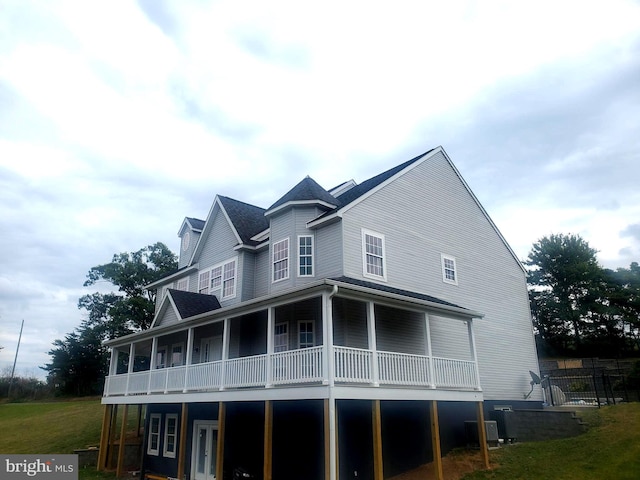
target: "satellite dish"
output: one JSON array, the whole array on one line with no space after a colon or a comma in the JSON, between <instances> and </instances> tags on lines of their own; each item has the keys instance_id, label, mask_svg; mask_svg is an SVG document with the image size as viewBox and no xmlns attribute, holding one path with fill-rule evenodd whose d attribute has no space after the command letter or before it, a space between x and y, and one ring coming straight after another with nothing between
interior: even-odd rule
<instances>
[{"instance_id":1,"label":"satellite dish","mask_svg":"<svg viewBox=\"0 0 640 480\"><path fill-rule=\"evenodd\" d=\"M537 384L541 384L541 380L539 376L534 372L533 371L529 371L531 378L532 378L531 385Z\"/></svg>"},{"instance_id":2,"label":"satellite dish","mask_svg":"<svg viewBox=\"0 0 640 480\"><path fill-rule=\"evenodd\" d=\"M531 379L530 383L531 389L528 393L523 396L525 400L529 398L532 393L534 389L534 385L541 384L541 380L539 376L534 372L533 371L529 371L530 377L531 375Z\"/></svg>"}]
</instances>

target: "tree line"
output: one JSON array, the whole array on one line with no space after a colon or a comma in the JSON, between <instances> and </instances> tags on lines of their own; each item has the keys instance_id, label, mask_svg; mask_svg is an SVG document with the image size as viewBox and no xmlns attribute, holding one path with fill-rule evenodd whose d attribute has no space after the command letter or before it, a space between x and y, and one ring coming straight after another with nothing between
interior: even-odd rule
<instances>
[{"instance_id":1,"label":"tree line","mask_svg":"<svg viewBox=\"0 0 640 480\"><path fill-rule=\"evenodd\" d=\"M540 356L593 356L606 357L637 356L640 349L640 266L634 261L629 268L605 269L598 264L597 253L581 236L557 234L544 237L536 242L524 263L526 269L534 331ZM50 352L51 362L42 368L48 372L47 382L57 393L69 395L92 395L101 393L105 376L108 372L109 354L103 341L149 328L154 317L156 292L143 287L177 271L177 257L161 242L130 253L115 254L110 263L90 268L83 286L92 286L100 282L107 282L117 288L117 292L88 294L79 299L78 308L86 312L86 317L78 328L61 339L55 340Z\"/></svg>"},{"instance_id":2,"label":"tree line","mask_svg":"<svg viewBox=\"0 0 640 480\"><path fill-rule=\"evenodd\" d=\"M578 235L555 234L541 239L534 244L525 263L528 273L529 292L532 317L540 356L572 356L614 358L637 356L640 349L640 267L637 262L632 262L628 268L607 269L600 266L597 260L597 251Z\"/></svg>"}]
</instances>

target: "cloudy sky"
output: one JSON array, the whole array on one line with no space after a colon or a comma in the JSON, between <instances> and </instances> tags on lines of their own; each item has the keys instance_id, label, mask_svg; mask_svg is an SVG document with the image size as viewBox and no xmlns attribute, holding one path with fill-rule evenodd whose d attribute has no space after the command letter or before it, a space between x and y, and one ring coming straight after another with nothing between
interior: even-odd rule
<instances>
[{"instance_id":1,"label":"cloudy sky","mask_svg":"<svg viewBox=\"0 0 640 480\"><path fill-rule=\"evenodd\" d=\"M173 1L150 0L101 2L0 0L0 347L0 372L7 373L13 363L21 320L26 321L16 370L19 374L43 377L52 341L72 331L84 319L76 300L95 289L81 287L90 267L109 262L114 253L134 251L160 240L178 251L177 231L185 215L204 219L217 192L266 208L307 174L328 189L348 179L362 181L438 145L442 145L521 259L526 257L534 241L552 233L577 233L598 250L599 263L610 268L625 267L640 259L640 3L631 1L499 1L427 2Z\"/></svg>"}]
</instances>

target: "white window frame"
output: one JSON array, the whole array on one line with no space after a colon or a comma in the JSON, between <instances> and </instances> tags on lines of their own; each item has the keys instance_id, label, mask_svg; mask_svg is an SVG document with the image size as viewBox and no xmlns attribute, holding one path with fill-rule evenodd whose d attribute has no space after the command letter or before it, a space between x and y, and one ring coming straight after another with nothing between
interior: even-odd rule
<instances>
[{"instance_id":1,"label":"white window frame","mask_svg":"<svg viewBox=\"0 0 640 480\"><path fill-rule=\"evenodd\" d=\"M164 438L163 449L163 456L170 458L175 458L176 454L178 437L178 414L167 414L165 418ZM174 419L174 429L173 434L169 434L169 421ZM173 450L169 450L170 441L169 443L170 437L173 437Z\"/></svg>"},{"instance_id":2,"label":"white window frame","mask_svg":"<svg viewBox=\"0 0 640 480\"><path fill-rule=\"evenodd\" d=\"M164 345L163 346L158 348L156 354L156 361L155 368L166 368L167 366L167 360L168 360L167 356L168 346ZM162 359L164 361L160 362L159 363L158 359Z\"/></svg>"},{"instance_id":3,"label":"white window frame","mask_svg":"<svg viewBox=\"0 0 640 480\"><path fill-rule=\"evenodd\" d=\"M280 322L275 324L274 331L274 353L281 352L289 350L289 343L288 322ZM278 327L284 327L284 333L279 334L277 333ZM286 341L279 345L277 341L278 337L280 337Z\"/></svg>"},{"instance_id":4,"label":"white window frame","mask_svg":"<svg viewBox=\"0 0 640 480\"><path fill-rule=\"evenodd\" d=\"M271 262L272 274L272 283L274 283L286 280L290 277L290 243L289 236L285 238L273 243L272 248ZM276 259L276 255L282 253L276 249L281 245L285 245L284 249L285 255ZM276 268L276 265L283 265L283 268ZM276 278L276 273L283 275Z\"/></svg>"},{"instance_id":5,"label":"white window frame","mask_svg":"<svg viewBox=\"0 0 640 480\"><path fill-rule=\"evenodd\" d=\"M313 235L299 235L297 244L298 248L298 277L314 277L314 239ZM302 258L310 258L310 265L302 265ZM310 245L301 245L302 239L306 239L310 240ZM301 273L302 268L310 268L310 273ZM305 249L310 248L310 253L307 254L305 251L304 255L302 251L303 247Z\"/></svg>"},{"instance_id":6,"label":"white window frame","mask_svg":"<svg viewBox=\"0 0 640 480\"><path fill-rule=\"evenodd\" d=\"M185 365L186 356L185 349L185 343L183 342L178 342L180 343L172 344L171 347L170 352L170 356L168 359L169 362L171 367L177 366L181 366ZM174 348L177 348L175 347L179 347L181 356L180 361L180 363L174 363Z\"/></svg>"},{"instance_id":7,"label":"white window frame","mask_svg":"<svg viewBox=\"0 0 640 480\"><path fill-rule=\"evenodd\" d=\"M363 228L362 231L362 249L363 271L363 276L369 278L387 281L386 253L385 250L385 235ZM366 240L367 236L377 238L381 240L381 255L367 251L367 242ZM377 274L369 271L369 264L367 260L368 256L379 258L381 258L382 267L382 275Z\"/></svg>"},{"instance_id":8,"label":"white window frame","mask_svg":"<svg viewBox=\"0 0 640 480\"><path fill-rule=\"evenodd\" d=\"M456 258L452 256L444 254L441 254L442 278L444 283L454 285L458 285L458 274L457 267Z\"/></svg>"},{"instance_id":9,"label":"white window frame","mask_svg":"<svg viewBox=\"0 0 640 480\"><path fill-rule=\"evenodd\" d=\"M176 290L185 291L189 292L189 277L185 277L176 281Z\"/></svg>"},{"instance_id":10,"label":"white window frame","mask_svg":"<svg viewBox=\"0 0 640 480\"><path fill-rule=\"evenodd\" d=\"M234 257L200 272L198 279L198 293L214 295L218 295L219 299L224 300L235 298L237 293L238 263L238 257Z\"/></svg>"},{"instance_id":11,"label":"white window frame","mask_svg":"<svg viewBox=\"0 0 640 480\"><path fill-rule=\"evenodd\" d=\"M311 348L315 346L315 322L312 320L298 320L298 349L305 348ZM305 347L301 341L301 328L300 328L302 324L311 324L311 332L312 336L311 343L309 346L305 341Z\"/></svg>"},{"instance_id":12,"label":"white window frame","mask_svg":"<svg viewBox=\"0 0 640 480\"><path fill-rule=\"evenodd\" d=\"M161 439L161 432L162 414L151 414L149 422L149 433L147 449L147 454L157 456L159 455ZM157 432L154 432L153 426L154 424L154 420L157 420ZM156 439L156 447L155 449L152 447L154 438Z\"/></svg>"},{"instance_id":13,"label":"white window frame","mask_svg":"<svg viewBox=\"0 0 640 480\"><path fill-rule=\"evenodd\" d=\"M211 271L207 269L206 271L200 272L198 278L198 293L205 294L209 294L210 277Z\"/></svg>"}]
</instances>

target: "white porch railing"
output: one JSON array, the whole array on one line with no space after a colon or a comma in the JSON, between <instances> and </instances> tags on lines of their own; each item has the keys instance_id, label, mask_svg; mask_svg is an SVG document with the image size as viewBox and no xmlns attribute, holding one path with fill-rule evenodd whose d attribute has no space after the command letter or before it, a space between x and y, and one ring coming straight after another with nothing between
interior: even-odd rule
<instances>
[{"instance_id":1,"label":"white porch railing","mask_svg":"<svg viewBox=\"0 0 640 480\"><path fill-rule=\"evenodd\" d=\"M429 365L430 357L425 356L413 355L391 352L378 352L379 376L379 383L393 385L422 386L431 386Z\"/></svg>"},{"instance_id":2,"label":"white porch railing","mask_svg":"<svg viewBox=\"0 0 640 480\"><path fill-rule=\"evenodd\" d=\"M321 382L323 379L323 358L324 346L315 347L274 353L271 358L272 384L276 385L281 384L291 384L315 382Z\"/></svg>"},{"instance_id":3,"label":"white porch railing","mask_svg":"<svg viewBox=\"0 0 640 480\"><path fill-rule=\"evenodd\" d=\"M263 388L269 385L284 385L318 383L324 382L328 377L324 370L325 360L325 346L279 352L272 355L259 355L212 362L115 375L106 377L104 395L111 396L150 394L177 392L210 391L226 388ZM430 388L465 389L475 389L479 387L476 367L473 361L451 359L382 351L374 352L369 350L338 346L334 346L334 380L338 383L365 384ZM375 370L373 360L378 359Z\"/></svg>"},{"instance_id":4,"label":"white porch railing","mask_svg":"<svg viewBox=\"0 0 640 480\"><path fill-rule=\"evenodd\" d=\"M335 381L339 382L354 383L372 383L373 379L371 365L372 367L373 352L368 350L353 348L350 347L334 346L335 364Z\"/></svg>"},{"instance_id":5,"label":"white porch railing","mask_svg":"<svg viewBox=\"0 0 640 480\"><path fill-rule=\"evenodd\" d=\"M455 388L468 388L470 389L479 387L479 380L477 376L475 365L473 361L456 360L436 357L433 357L435 382L436 387Z\"/></svg>"}]
</instances>

